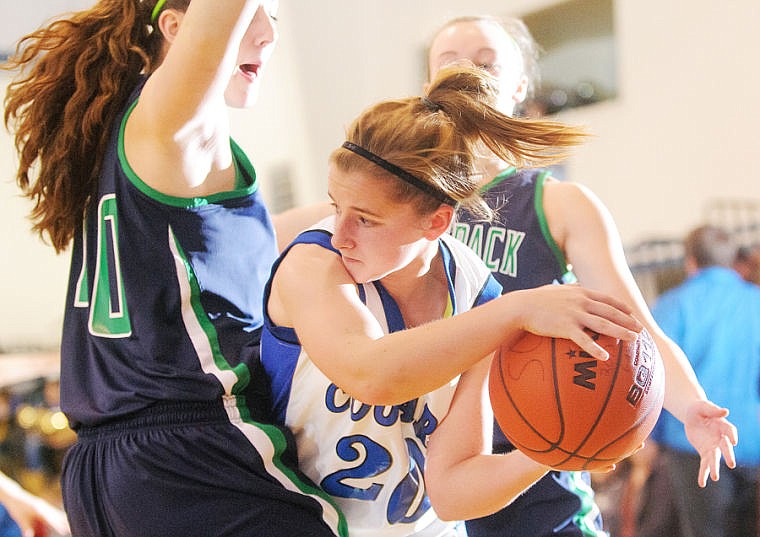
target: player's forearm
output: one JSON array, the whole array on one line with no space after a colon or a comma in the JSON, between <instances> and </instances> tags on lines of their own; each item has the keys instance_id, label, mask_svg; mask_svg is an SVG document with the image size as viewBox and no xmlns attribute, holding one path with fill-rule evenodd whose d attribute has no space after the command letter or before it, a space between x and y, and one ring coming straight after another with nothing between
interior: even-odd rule
<instances>
[{"instance_id":1,"label":"player's forearm","mask_svg":"<svg viewBox=\"0 0 760 537\"><path fill-rule=\"evenodd\" d=\"M326 374L346 392L369 404L384 405L399 404L439 388L490 354L501 344L517 337L522 333L519 308L510 309L503 296L493 301L453 317L432 322L416 328L393 333L374 340L346 341L344 347L346 354L345 360L332 360L333 363L350 362L351 368L340 367L333 372L327 370Z\"/></svg>"},{"instance_id":2,"label":"player's forearm","mask_svg":"<svg viewBox=\"0 0 760 537\"><path fill-rule=\"evenodd\" d=\"M703 400L707 398L705 393L698 380L695 373L683 351L671 340L663 335L655 335L655 340L661 355L665 369L665 393L664 408L683 423L686 417L688 407L696 400Z\"/></svg>"},{"instance_id":3,"label":"player's forearm","mask_svg":"<svg viewBox=\"0 0 760 537\"><path fill-rule=\"evenodd\" d=\"M0 473L0 503L8 503L11 499L16 497L23 492L20 485L1 472Z\"/></svg>"},{"instance_id":4,"label":"player's forearm","mask_svg":"<svg viewBox=\"0 0 760 537\"><path fill-rule=\"evenodd\" d=\"M534 462L517 450L508 454L498 455L479 455L463 461L440 475L426 475L426 484L433 507L439 517L445 520L464 520L486 516L502 509L548 472L549 468Z\"/></svg>"}]
</instances>

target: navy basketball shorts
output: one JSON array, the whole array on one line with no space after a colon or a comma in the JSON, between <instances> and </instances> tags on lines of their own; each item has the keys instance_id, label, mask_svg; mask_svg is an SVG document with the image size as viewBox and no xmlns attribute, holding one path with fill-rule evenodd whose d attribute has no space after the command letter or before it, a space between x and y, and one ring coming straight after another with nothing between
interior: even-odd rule
<instances>
[{"instance_id":1,"label":"navy basketball shorts","mask_svg":"<svg viewBox=\"0 0 760 537\"><path fill-rule=\"evenodd\" d=\"M295 468L292 437L279 428L232 418L220 403L162 403L131 417L99 426L79 429L77 443L69 450L64 461L62 484L65 508L75 537L149 537L190 536L280 537L297 536L330 537L336 534L341 518L329 498Z\"/></svg>"}]
</instances>

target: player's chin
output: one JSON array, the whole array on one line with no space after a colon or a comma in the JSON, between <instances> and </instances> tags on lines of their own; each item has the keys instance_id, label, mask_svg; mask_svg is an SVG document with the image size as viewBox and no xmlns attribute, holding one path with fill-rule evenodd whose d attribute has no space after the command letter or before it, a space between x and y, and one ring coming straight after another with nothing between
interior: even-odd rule
<instances>
[{"instance_id":1,"label":"player's chin","mask_svg":"<svg viewBox=\"0 0 760 537\"><path fill-rule=\"evenodd\" d=\"M225 92L225 102L230 108L245 109L250 108L255 105L258 100L259 94L259 85L258 81L245 83L242 81L233 78Z\"/></svg>"}]
</instances>

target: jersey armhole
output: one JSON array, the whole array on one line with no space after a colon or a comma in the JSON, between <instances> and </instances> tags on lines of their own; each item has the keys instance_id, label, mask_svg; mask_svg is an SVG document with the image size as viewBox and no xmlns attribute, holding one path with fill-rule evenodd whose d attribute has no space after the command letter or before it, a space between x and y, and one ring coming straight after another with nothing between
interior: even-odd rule
<instances>
[{"instance_id":1,"label":"jersey armhole","mask_svg":"<svg viewBox=\"0 0 760 537\"><path fill-rule=\"evenodd\" d=\"M543 192L546 179L551 176L549 170L544 170L537 175L534 200L534 207L544 239L547 244L552 251L562 273L561 280L562 283L575 283L578 281L564 255L551 234L547 222L543 204Z\"/></svg>"},{"instance_id":2,"label":"jersey armhole","mask_svg":"<svg viewBox=\"0 0 760 537\"><path fill-rule=\"evenodd\" d=\"M139 99L135 99L128 107L120 123L117 141L117 155L121 169L131 183L146 196L166 205L184 208L198 207L230 199L249 195L257 191L258 185L255 169L244 152L236 142L230 138L230 144L235 170L235 186L233 190L215 193L207 196L190 198L167 195L160 192L150 186L141 179L133 169L128 161L124 144L124 137L127 121L136 106Z\"/></svg>"}]
</instances>

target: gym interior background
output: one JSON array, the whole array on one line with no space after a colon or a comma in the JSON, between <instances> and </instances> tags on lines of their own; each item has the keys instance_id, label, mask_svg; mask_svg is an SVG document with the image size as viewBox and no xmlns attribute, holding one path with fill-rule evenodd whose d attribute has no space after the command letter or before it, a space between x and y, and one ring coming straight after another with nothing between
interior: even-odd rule
<instances>
[{"instance_id":1,"label":"gym interior background","mask_svg":"<svg viewBox=\"0 0 760 537\"><path fill-rule=\"evenodd\" d=\"M265 77L260 102L253 110L234 112L233 136L252 158L271 208L275 211L324 199L327 156L343 139L344 126L367 105L385 98L418 94L426 78L425 44L441 23L456 15L485 14L524 17L544 51L542 107L556 119L585 126L592 136L563 166L564 178L588 185L610 209L623 238L629 261L648 301L679 278L682 234L705 221L735 229L743 245L760 245L760 187L754 162L760 152L760 107L756 33L760 23L760 2L754 0L663 2L656 0L367 0L281 0L279 17L280 42ZM55 406L46 392L55 381L55 353L59 341L69 255L57 255L29 231L29 201L20 197L14 182L15 155L11 138L2 128L0 138L0 248L4 253L0 266L0 444L8 430L8 394L29 393L35 404ZM17 39L58 13L89 7L93 0L0 0L0 57L11 53ZM18 363L30 364L35 359L43 371L27 366L27 382L17 376ZM65 445L67 437L58 435L48 442L53 444L50 464L56 465L55 445ZM4 88L12 74L0 73L0 88ZM35 435L43 424L34 421Z\"/></svg>"}]
</instances>

